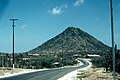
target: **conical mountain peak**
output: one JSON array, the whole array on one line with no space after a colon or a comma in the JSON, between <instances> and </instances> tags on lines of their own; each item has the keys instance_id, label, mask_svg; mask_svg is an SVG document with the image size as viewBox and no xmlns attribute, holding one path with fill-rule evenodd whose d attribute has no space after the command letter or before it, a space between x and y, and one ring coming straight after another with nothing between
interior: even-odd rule
<instances>
[{"instance_id":1,"label":"conical mountain peak","mask_svg":"<svg viewBox=\"0 0 120 80\"><path fill-rule=\"evenodd\" d=\"M95 38L89 34L83 31L78 28L72 27L68 27L67 29L58 35L51 39L47 41L38 47L30 51L29 52L29 53L33 53L34 55L34 53L45 54L57 54L62 53L66 54L70 52L73 53L88 53L101 52L101 51L109 49L109 47L104 44L100 41Z\"/></svg>"},{"instance_id":2,"label":"conical mountain peak","mask_svg":"<svg viewBox=\"0 0 120 80\"><path fill-rule=\"evenodd\" d=\"M79 29L79 28L72 27L68 27L65 31L75 31Z\"/></svg>"},{"instance_id":3,"label":"conical mountain peak","mask_svg":"<svg viewBox=\"0 0 120 80\"><path fill-rule=\"evenodd\" d=\"M81 29L73 27L69 27L63 32L67 33L71 33L75 32L75 33L79 31Z\"/></svg>"}]
</instances>

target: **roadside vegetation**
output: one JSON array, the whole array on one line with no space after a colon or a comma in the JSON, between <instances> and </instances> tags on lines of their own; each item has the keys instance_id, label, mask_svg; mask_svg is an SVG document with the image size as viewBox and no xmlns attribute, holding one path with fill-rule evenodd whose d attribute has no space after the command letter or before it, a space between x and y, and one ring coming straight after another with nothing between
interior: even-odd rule
<instances>
[{"instance_id":1,"label":"roadside vegetation","mask_svg":"<svg viewBox=\"0 0 120 80\"><path fill-rule=\"evenodd\" d=\"M108 52L99 58L96 58L92 59L93 66L98 67L104 67L106 71L106 72L111 71L112 73L113 67L112 62L113 64L112 57L112 50L108 51L106 51ZM120 65L120 50L115 49L115 53L116 59L115 58L116 67L115 65L116 71L117 72L119 72L120 74L120 67L119 69Z\"/></svg>"},{"instance_id":2,"label":"roadside vegetation","mask_svg":"<svg viewBox=\"0 0 120 80\"><path fill-rule=\"evenodd\" d=\"M67 55L61 56L62 55L54 56L50 56L46 55L42 56L29 56L22 54L16 54L15 57L15 67L18 68L32 69L36 69L49 68L54 68L66 66L70 65L70 66L74 65L78 63L76 60L77 59L73 57L69 57L68 59ZM12 56L9 54L7 54L1 57L0 56L1 61L0 59L0 67L12 67Z\"/></svg>"}]
</instances>

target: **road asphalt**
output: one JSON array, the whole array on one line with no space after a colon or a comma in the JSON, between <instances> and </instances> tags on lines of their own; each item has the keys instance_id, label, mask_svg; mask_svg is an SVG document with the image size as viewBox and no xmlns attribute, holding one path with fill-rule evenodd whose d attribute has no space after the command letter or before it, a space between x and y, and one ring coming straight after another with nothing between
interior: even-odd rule
<instances>
[{"instance_id":1,"label":"road asphalt","mask_svg":"<svg viewBox=\"0 0 120 80\"><path fill-rule=\"evenodd\" d=\"M78 69L86 67L90 64L85 61L81 61L85 64L78 67L73 67L65 68L53 69L41 71L31 73L23 74L15 76L4 78L0 79L1 80L56 80L70 72L75 70Z\"/></svg>"}]
</instances>

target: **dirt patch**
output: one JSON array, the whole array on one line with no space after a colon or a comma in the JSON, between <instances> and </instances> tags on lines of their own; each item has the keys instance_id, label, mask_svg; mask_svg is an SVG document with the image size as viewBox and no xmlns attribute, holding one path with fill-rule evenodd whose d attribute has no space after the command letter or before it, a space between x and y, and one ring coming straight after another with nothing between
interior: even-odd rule
<instances>
[{"instance_id":1,"label":"dirt patch","mask_svg":"<svg viewBox=\"0 0 120 80\"><path fill-rule=\"evenodd\" d=\"M113 80L113 77L111 72L106 72L105 73L104 68L95 68L91 67L93 68L88 69L90 70L84 71L79 70L77 76L78 79L81 80ZM120 74L117 73L117 77L116 75L117 80L120 80Z\"/></svg>"},{"instance_id":2,"label":"dirt patch","mask_svg":"<svg viewBox=\"0 0 120 80\"><path fill-rule=\"evenodd\" d=\"M21 72L25 69L15 68L14 70L11 68L0 68L0 76L5 75L7 75L15 73Z\"/></svg>"}]
</instances>

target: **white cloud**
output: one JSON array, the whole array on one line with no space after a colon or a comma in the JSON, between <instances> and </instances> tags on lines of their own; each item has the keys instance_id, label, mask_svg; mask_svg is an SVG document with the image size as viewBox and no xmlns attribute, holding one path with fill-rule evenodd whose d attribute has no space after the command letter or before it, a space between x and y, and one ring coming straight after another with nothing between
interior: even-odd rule
<instances>
[{"instance_id":1,"label":"white cloud","mask_svg":"<svg viewBox=\"0 0 120 80\"><path fill-rule=\"evenodd\" d=\"M23 25L22 24L21 29L26 29L27 27L27 25Z\"/></svg>"},{"instance_id":2,"label":"white cloud","mask_svg":"<svg viewBox=\"0 0 120 80\"><path fill-rule=\"evenodd\" d=\"M68 8L68 5L63 5L62 8Z\"/></svg>"},{"instance_id":3,"label":"white cloud","mask_svg":"<svg viewBox=\"0 0 120 80\"><path fill-rule=\"evenodd\" d=\"M75 3L72 4L75 6L79 6L83 4L85 0L76 0Z\"/></svg>"},{"instance_id":4,"label":"white cloud","mask_svg":"<svg viewBox=\"0 0 120 80\"><path fill-rule=\"evenodd\" d=\"M54 15L60 15L62 13L62 9L58 7L57 7L53 8L54 9L47 11L50 13Z\"/></svg>"},{"instance_id":5,"label":"white cloud","mask_svg":"<svg viewBox=\"0 0 120 80\"><path fill-rule=\"evenodd\" d=\"M51 10L48 10L48 13L50 13L54 15L60 15L63 11L64 13L64 10L69 6L66 5L64 5L59 7L55 7Z\"/></svg>"}]
</instances>

